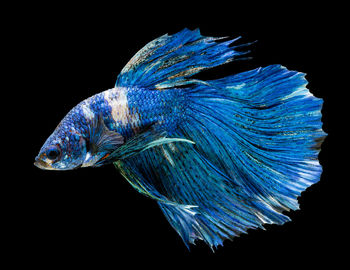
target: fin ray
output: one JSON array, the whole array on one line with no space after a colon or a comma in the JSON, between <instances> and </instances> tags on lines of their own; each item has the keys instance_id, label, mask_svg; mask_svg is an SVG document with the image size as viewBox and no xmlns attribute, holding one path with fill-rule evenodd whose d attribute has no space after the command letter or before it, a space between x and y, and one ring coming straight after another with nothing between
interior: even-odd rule
<instances>
[{"instance_id":1,"label":"fin ray","mask_svg":"<svg viewBox=\"0 0 350 270\"><path fill-rule=\"evenodd\" d=\"M322 168L317 159L318 151L315 146L326 134L322 131L321 112L322 100L313 97L305 87L307 82L302 73L290 71L281 66L276 65L250 71L221 79L198 84L184 89L190 102L189 108L190 113L173 135L178 138L185 138L196 143L173 142L156 146L131 157L118 161L116 166L138 191L158 201L161 209L171 224L187 245L198 239L205 241L211 248L222 245L224 240L237 236L251 228L262 228L263 224L282 224L290 220L283 212L298 209L298 197L302 191L319 180Z\"/></svg>"},{"instance_id":2,"label":"fin ray","mask_svg":"<svg viewBox=\"0 0 350 270\"><path fill-rule=\"evenodd\" d=\"M290 220L284 211L295 210L299 207L297 197L309 186L319 181L323 168L317 160L321 142L326 135L323 131L321 117L322 100L315 97L306 89L307 81L303 73L288 70L281 65L273 65L210 81L203 81L189 78L204 69L211 68L231 61L247 53L235 51L240 45L229 46L236 40L217 42L219 39L201 36L199 31L184 30L172 36L165 35L153 41L140 50L125 67L117 79L117 86L141 87L151 90L162 90L188 85L182 88L188 108L186 115L175 131L170 131L174 139L167 140L165 136L161 136L162 132L144 137L125 148L127 155L122 150L118 154L119 159L115 164L125 178L140 192L156 200L169 222L182 238L187 246L197 239L203 240L212 248L222 245L225 239L230 239L250 229L261 228L265 224L282 224Z\"/></svg>"},{"instance_id":3,"label":"fin ray","mask_svg":"<svg viewBox=\"0 0 350 270\"><path fill-rule=\"evenodd\" d=\"M180 32L173 35L164 35L156 39L149 43L136 54L123 69L117 79L116 86L131 86L159 90L188 84L192 82L188 78L202 70L214 67L239 58L249 52L240 52L229 46L239 38L222 42L218 42L221 38L204 37L200 33L198 29L193 31L185 29Z\"/></svg>"}]
</instances>

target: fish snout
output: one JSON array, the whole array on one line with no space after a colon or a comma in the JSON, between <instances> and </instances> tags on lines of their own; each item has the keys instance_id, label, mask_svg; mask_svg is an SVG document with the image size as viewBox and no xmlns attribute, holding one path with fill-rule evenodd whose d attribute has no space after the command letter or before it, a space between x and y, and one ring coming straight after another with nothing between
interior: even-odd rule
<instances>
[{"instance_id":1,"label":"fish snout","mask_svg":"<svg viewBox=\"0 0 350 270\"><path fill-rule=\"evenodd\" d=\"M37 156L36 158L35 156L35 160L34 165L39 168L42 169L47 170L51 170L53 169L51 165L51 164L48 163L42 160L41 158Z\"/></svg>"}]
</instances>

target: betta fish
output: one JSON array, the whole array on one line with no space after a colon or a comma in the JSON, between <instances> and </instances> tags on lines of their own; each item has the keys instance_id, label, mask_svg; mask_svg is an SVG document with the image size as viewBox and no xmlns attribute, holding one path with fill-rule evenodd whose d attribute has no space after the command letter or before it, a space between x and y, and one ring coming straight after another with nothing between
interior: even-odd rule
<instances>
[{"instance_id":1,"label":"betta fish","mask_svg":"<svg viewBox=\"0 0 350 270\"><path fill-rule=\"evenodd\" d=\"M321 114L323 100L313 96L306 87L307 83L304 73L289 70L282 65L271 65L213 80L201 80L193 77L196 73L236 60L242 60L248 52L243 50L248 44L235 44L239 38L231 40L202 36L198 29L193 31L186 29L172 35L164 35L150 42L138 52L121 71L113 88L97 94L81 102L67 114L44 144L35 160L35 165L41 169L54 170L68 170L84 167L96 167L112 163L121 174L138 192L155 200L171 225L178 233L187 247L198 239L203 241L214 250L227 239L232 239L250 229L263 228L263 224L283 224L291 219L284 212L299 209L297 198L306 188L319 181L322 171L318 156L322 142L326 134L322 129Z\"/></svg>"}]
</instances>

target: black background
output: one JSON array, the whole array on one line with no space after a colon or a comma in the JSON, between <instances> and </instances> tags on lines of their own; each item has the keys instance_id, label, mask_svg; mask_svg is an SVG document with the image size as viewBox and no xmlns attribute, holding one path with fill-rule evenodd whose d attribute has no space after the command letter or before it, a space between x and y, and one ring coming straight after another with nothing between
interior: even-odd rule
<instances>
[{"instance_id":1,"label":"black background","mask_svg":"<svg viewBox=\"0 0 350 270\"><path fill-rule=\"evenodd\" d=\"M104 6L82 5L78 7L66 6L39 6L22 7L23 16L14 36L18 40L15 65L12 70L17 74L15 94L24 102L21 106L21 141L25 143L26 158L19 166L17 157L10 177L12 188L8 193L11 198L4 204L10 213L9 223L11 228L6 234L11 240L6 249L15 256L11 263L51 267L56 265L110 267L119 267L126 262L130 268L140 263L145 267L158 265L166 267L189 262L215 266L219 263L224 263L231 267L270 266L312 265L318 262L331 262L335 265L341 261L343 250L340 246L346 234L340 215L340 177L337 173L338 163L335 141L337 93L341 88L337 87L338 66L336 62L341 53L334 45L342 34L342 19L338 15L342 8L335 6L314 6L308 9L296 3L275 7L249 5L245 7L220 3L203 3L193 6L173 3L123 6ZM301 210L289 214L293 221L281 226L268 225L265 230L250 231L232 242L228 241L214 253L200 241L188 251L180 238L168 223L155 203L139 194L125 181L111 165L98 168L89 168L60 172L40 170L32 165L33 161L41 146L67 112L76 104L94 94L113 87L118 73L131 57L148 42L165 33L174 34L185 27L192 29L199 27L204 36L242 36L242 42L259 41L251 47L253 60L235 62L204 72L197 77L204 79L212 79L270 64L281 64L291 69L307 73L308 87L314 95L324 99L323 117L324 129L329 135L323 145L320 160L324 170L321 181L305 191L300 199Z\"/></svg>"}]
</instances>

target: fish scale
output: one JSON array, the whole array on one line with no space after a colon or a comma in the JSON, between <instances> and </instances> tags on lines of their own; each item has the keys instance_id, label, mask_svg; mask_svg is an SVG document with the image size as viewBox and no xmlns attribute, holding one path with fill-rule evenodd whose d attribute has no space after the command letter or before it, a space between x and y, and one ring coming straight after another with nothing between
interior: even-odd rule
<instances>
[{"instance_id":1,"label":"fish scale","mask_svg":"<svg viewBox=\"0 0 350 270\"><path fill-rule=\"evenodd\" d=\"M132 88L120 89L114 88L92 96L74 109L74 113L83 118L82 126L86 125L87 121L91 121L81 108L84 104L88 105L95 118L98 114L102 114L104 122L109 129L119 133L127 139L135 135L138 131L151 124L157 123L161 129L165 130L172 134L179 122L184 118L187 107L184 96L183 91L174 89L170 91L166 90L160 92L156 91L151 91L146 89ZM126 101L120 110L124 110L117 119L113 119L111 104L120 104L121 100L119 92L123 91L126 97Z\"/></svg>"}]
</instances>

